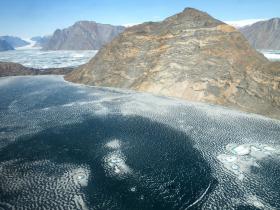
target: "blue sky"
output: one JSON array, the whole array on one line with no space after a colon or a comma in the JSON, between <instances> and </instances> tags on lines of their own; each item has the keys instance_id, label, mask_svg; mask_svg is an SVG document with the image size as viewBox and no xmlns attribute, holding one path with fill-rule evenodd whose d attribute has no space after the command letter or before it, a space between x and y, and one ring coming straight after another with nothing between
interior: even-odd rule
<instances>
[{"instance_id":1,"label":"blue sky","mask_svg":"<svg viewBox=\"0 0 280 210\"><path fill-rule=\"evenodd\" d=\"M0 35L14 35L27 38L32 36L39 35L52 34L55 29L68 27L78 20L93 20L102 23L106 23L122 25L129 24L140 23L146 21L158 21L181 11L186 7L193 7L207 12L220 20L227 21L249 19L266 19L280 16L280 0L128 0L61 0L0 0Z\"/></svg>"}]
</instances>

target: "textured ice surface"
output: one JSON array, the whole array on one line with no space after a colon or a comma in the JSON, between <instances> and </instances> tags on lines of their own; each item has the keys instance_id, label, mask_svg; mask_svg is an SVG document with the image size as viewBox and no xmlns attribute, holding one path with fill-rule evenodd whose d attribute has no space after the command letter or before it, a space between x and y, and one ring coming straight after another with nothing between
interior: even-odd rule
<instances>
[{"instance_id":1,"label":"textured ice surface","mask_svg":"<svg viewBox=\"0 0 280 210\"><path fill-rule=\"evenodd\" d=\"M131 170L127 164L125 162L125 156L119 151L108 154L109 155L104 158L105 165L104 166L105 170L109 170L109 173L113 173L114 175L117 174L115 175L121 174L119 175L125 174L130 172Z\"/></svg>"},{"instance_id":2,"label":"textured ice surface","mask_svg":"<svg viewBox=\"0 0 280 210\"><path fill-rule=\"evenodd\" d=\"M86 63L95 55L97 51L42 51L38 49L22 49L24 50L19 50L0 52L0 61L12 62L19 63L25 66L35 68L43 69L50 68L71 67L75 67Z\"/></svg>"},{"instance_id":3,"label":"textured ice surface","mask_svg":"<svg viewBox=\"0 0 280 210\"><path fill-rule=\"evenodd\" d=\"M280 209L280 154L279 150L280 122L252 114L246 114L216 106L189 102L156 96L150 94L114 89L84 86L68 83L58 76L33 76L0 78L0 208L9 209L162 209Z\"/></svg>"},{"instance_id":4,"label":"textured ice surface","mask_svg":"<svg viewBox=\"0 0 280 210\"><path fill-rule=\"evenodd\" d=\"M121 146L121 141L117 139L114 139L112 140L105 144L107 145L104 145L108 148L113 149L119 149Z\"/></svg>"},{"instance_id":5,"label":"textured ice surface","mask_svg":"<svg viewBox=\"0 0 280 210\"><path fill-rule=\"evenodd\" d=\"M250 145L241 145L237 146L233 148L232 147L232 152L237 155L241 156L250 154L251 150Z\"/></svg>"},{"instance_id":6,"label":"textured ice surface","mask_svg":"<svg viewBox=\"0 0 280 210\"><path fill-rule=\"evenodd\" d=\"M246 172L248 173L252 167L260 167L258 163L258 161L262 161L261 160L271 156L272 157L279 158L280 150L280 148L277 148L277 149L267 145L258 143L259 144L250 143L252 144L247 144L239 145L231 144L226 146L227 154L222 154L217 157L224 165L225 169L226 168L235 174L242 180L244 177Z\"/></svg>"}]
</instances>

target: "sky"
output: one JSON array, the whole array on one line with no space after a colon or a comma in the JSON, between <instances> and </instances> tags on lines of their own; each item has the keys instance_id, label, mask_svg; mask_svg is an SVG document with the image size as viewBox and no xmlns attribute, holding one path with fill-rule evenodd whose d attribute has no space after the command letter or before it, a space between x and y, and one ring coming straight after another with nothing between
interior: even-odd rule
<instances>
[{"instance_id":1,"label":"sky","mask_svg":"<svg viewBox=\"0 0 280 210\"><path fill-rule=\"evenodd\" d=\"M80 20L93 20L100 23L107 23L115 25L130 25L140 23L147 21L160 21L167 17L182 11L185 7L192 7L206 12L218 19L225 21L230 21L254 19L267 19L275 17L280 17L280 0L0 0L0 35L9 35L18 36L24 38L28 38L39 35L50 35L58 28L64 28L69 26Z\"/></svg>"}]
</instances>

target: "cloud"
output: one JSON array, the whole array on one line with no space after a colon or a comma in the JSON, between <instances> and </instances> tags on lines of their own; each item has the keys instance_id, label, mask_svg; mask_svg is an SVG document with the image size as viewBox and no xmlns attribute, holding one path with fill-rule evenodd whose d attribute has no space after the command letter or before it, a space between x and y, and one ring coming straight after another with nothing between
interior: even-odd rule
<instances>
[{"instance_id":1,"label":"cloud","mask_svg":"<svg viewBox=\"0 0 280 210\"><path fill-rule=\"evenodd\" d=\"M245 20L229 21L223 21L226 23L236 28L240 28L242 27L251 25L257 22L265 20L266 19L245 19Z\"/></svg>"},{"instance_id":2,"label":"cloud","mask_svg":"<svg viewBox=\"0 0 280 210\"><path fill-rule=\"evenodd\" d=\"M125 27L129 27L140 24L142 23L125 23L127 24L123 24L121 25Z\"/></svg>"}]
</instances>

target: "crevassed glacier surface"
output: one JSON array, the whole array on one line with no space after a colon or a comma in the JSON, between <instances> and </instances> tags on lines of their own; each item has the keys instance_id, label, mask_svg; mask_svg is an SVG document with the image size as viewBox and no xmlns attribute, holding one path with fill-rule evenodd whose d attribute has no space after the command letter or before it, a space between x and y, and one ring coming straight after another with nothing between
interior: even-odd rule
<instances>
[{"instance_id":1,"label":"crevassed glacier surface","mask_svg":"<svg viewBox=\"0 0 280 210\"><path fill-rule=\"evenodd\" d=\"M154 209L280 209L280 122L256 115L243 113L216 106L194 103L156 96L149 94L123 90L76 85L66 82L59 76L34 76L0 78L0 209Z\"/></svg>"}]
</instances>

